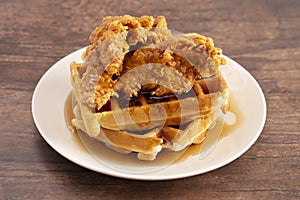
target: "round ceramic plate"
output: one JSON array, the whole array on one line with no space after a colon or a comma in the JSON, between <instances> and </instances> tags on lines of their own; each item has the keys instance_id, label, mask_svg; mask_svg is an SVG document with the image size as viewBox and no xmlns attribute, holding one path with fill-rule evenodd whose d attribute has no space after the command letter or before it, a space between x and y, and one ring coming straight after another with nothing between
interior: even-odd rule
<instances>
[{"instance_id":1,"label":"round ceramic plate","mask_svg":"<svg viewBox=\"0 0 300 200\"><path fill-rule=\"evenodd\" d=\"M195 146L184 152L180 158L174 162L166 163L162 162L158 162L154 165L147 162L138 161L129 155L125 156L110 150L103 145L99 145L100 151L93 153L93 149L86 150L85 146L87 139L82 135L74 134L68 127L65 117L65 104L72 89L70 82L69 64L73 61L80 62L82 52L86 49L83 48L66 56L51 67L43 76L37 85L33 95L32 104L32 112L35 123L40 133L47 143L60 154L71 161L79 165L94 171L113 176L124 178L142 180L166 180L182 178L201 174L221 167L231 162L239 157L253 145L259 136L263 128L266 117L266 102L262 90L254 78L240 65L231 59L225 56L227 64L220 68L228 84L231 94L231 110L236 116L236 124L231 127L224 126L222 134L217 143L208 155L204 157L200 155L199 148Z\"/></svg>"}]
</instances>

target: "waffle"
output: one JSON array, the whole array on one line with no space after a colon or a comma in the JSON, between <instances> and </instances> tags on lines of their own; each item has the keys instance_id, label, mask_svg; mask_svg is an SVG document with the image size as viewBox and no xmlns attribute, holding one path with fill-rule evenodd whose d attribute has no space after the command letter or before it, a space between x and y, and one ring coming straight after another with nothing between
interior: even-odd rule
<instances>
[{"instance_id":1,"label":"waffle","mask_svg":"<svg viewBox=\"0 0 300 200\"><path fill-rule=\"evenodd\" d=\"M200 144L205 138L207 129L211 127L221 112L226 112L229 108L229 91L226 83L218 67L226 62L220 55L222 50L215 48L211 39L197 34L170 35L163 17L156 19L150 17L132 18L134 17L122 17L103 19L102 27L96 29L90 36L91 44L83 55L84 63L78 63L72 62L70 66L74 100L74 117L72 122L75 127L82 130L91 137L103 142L109 147L117 151L124 153L136 152L139 160L154 160L159 152L163 149L174 151L180 151L192 144ZM105 31L105 28L112 24L120 23L122 27L130 22L137 22L133 30L140 29L134 33L139 33L135 40L128 40L128 32L126 37L115 37L115 32ZM119 44L124 44L127 48L118 47L118 57L105 62L100 58L109 53L103 50L103 46L108 50L106 42L117 43L116 38L120 40ZM162 30L156 31L144 29L150 27L157 26L159 20ZM142 43L142 47L136 48L137 43ZM127 30L119 29L122 35ZM149 19L152 23L145 23L145 19ZM134 50L130 50L132 46L136 46ZM152 38L150 44L148 38ZM142 71L147 71L143 75Z\"/></svg>"},{"instance_id":2,"label":"waffle","mask_svg":"<svg viewBox=\"0 0 300 200\"><path fill-rule=\"evenodd\" d=\"M78 128L89 134L90 136L103 142L113 149L123 153L138 152L138 158L142 160L153 160L156 156L163 148L175 151L179 151L192 144L200 144L205 138L207 129L211 126L218 116L219 112L226 112L229 107L229 92L226 83L219 72L218 74L206 80L200 80L195 84L194 89L197 97L191 97L178 100L167 101L162 103L147 104L147 102L143 102L143 106L134 106L122 109L111 111L95 112L86 105L77 103L74 109L75 116L72 122ZM73 87L76 88L76 80L79 80L76 71L77 65L73 63L72 67ZM184 105L198 104L196 102L202 102L198 110L189 110L187 106L180 108ZM207 94L207 87L211 87L211 92ZM161 115L162 109L166 112L166 116ZM75 99L78 94L74 91ZM163 127L160 127L163 120ZM152 109L152 113L148 112ZM182 127L178 127L181 123Z\"/></svg>"}]
</instances>

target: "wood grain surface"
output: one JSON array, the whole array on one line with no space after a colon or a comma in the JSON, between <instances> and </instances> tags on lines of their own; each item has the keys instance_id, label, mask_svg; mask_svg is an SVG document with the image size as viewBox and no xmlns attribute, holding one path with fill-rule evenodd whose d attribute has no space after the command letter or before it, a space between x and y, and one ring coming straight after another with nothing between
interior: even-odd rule
<instances>
[{"instance_id":1,"label":"wood grain surface","mask_svg":"<svg viewBox=\"0 0 300 200\"><path fill-rule=\"evenodd\" d=\"M95 1L79 0L71 1L59 0L55 1L45 0L1 0L0 5L0 86L0 199L162 199L300 199L300 47L300 0L238 0L226 1L196 0L174 1L160 0L132 1L128 0L108 1ZM36 128L31 113L31 102L34 89L42 75L57 61L72 52L87 45L90 32L99 24L102 18L108 15L123 15L126 14L138 16L145 15L166 15L170 28L184 32L197 32L214 38L216 45L222 48L226 54L244 66L256 79L264 91L267 103L267 119L263 132L257 141L248 151L235 161L219 169L197 176L176 180L151 182L127 180L108 176L85 169L71 162L60 155L45 142Z\"/></svg>"}]
</instances>

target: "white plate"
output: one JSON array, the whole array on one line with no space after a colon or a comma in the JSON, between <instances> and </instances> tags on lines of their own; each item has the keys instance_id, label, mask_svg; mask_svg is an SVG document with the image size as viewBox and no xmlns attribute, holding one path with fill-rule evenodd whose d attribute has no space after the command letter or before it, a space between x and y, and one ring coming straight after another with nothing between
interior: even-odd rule
<instances>
[{"instance_id":1,"label":"white plate","mask_svg":"<svg viewBox=\"0 0 300 200\"><path fill-rule=\"evenodd\" d=\"M259 136L263 128L266 117L266 102L262 90L254 78L241 66L230 58L224 56L227 61L226 66L222 66L221 70L229 86L231 93L231 106L233 111L237 117L237 123L232 127L225 127L224 135L210 153L210 154L203 158L196 155L190 155L180 161L171 164L157 170L141 173L134 173L134 171L140 171L142 166L127 163L124 170L116 169L105 163L111 158L110 162L114 162L119 159L112 158L111 156L105 156L101 162L89 153L75 134L70 131L66 124L64 113L65 102L71 90L69 66L70 62L74 61L81 62L81 55L85 48L83 48L65 57L52 66L43 76L37 85L33 95L32 104L32 112L35 123L40 133L47 143L59 153L66 158L79 165L94 171L113 176L124 178L142 180L163 180L176 179L201 174L221 167L231 162L239 157L252 146ZM196 150L192 149L187 155ZM121 163L113 163L119 165Z\"/></svg>"}]
</instances>

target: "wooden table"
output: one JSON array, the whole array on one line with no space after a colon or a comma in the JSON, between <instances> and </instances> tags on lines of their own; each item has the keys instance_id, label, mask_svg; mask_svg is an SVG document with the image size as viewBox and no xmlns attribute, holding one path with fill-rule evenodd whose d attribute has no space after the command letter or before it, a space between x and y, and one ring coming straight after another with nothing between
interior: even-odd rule
<instances>
[{"instance_id":1,"label":"wooden table","mask_svg":"<svg viewBox=\"0 0 300 200\"><path fill-rule=\"evenodd\" d=\"M106 0L96 4L86 0L74 1L49 1L45 0L11 1L0 1L0 95L0 135L0 199L132 199L167 198L178 199L182 198L191 199L300 199L300 43L300 1L295 0L215 1L176 1L153 0L149 1L132 1L126 0L112 1ZM264 91L267 103L267 120L261 135L257 141L248 151L235 161L221 168L204 174L178 180L149 182L128 180L112 177L91 171L74 164L60 155L43 140L34 123L31 112L31 102L34 89L42 75L57 61L66 55L87 45L90 32L99 24L101 19L108 15L123 15L126 14L138 16L145 15L166 15L170 28L184 32L196 32L213 37L216 45L222 48L226 54L244 66L256 79Z\"/></svg>"}]
</instances>

